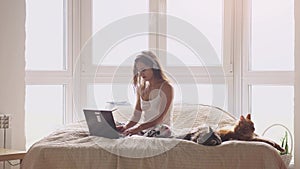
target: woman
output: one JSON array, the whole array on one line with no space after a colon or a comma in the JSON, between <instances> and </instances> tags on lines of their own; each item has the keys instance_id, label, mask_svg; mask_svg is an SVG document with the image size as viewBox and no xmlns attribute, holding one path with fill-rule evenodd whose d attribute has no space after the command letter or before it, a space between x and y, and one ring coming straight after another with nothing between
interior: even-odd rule
<instances>
[{"instance_id":1,"label":"woman","mask_svg":"<svg viewBox=\"0 0 300 169\"><path fill-rule=\"evenodd\" d=\"M136 57L134 64L133 72L134 74L133 79L133 83L136 89L137 99L134 112L131 118L125 125L117 126L117 129L121 132L126 135L141 134L146 133L147 136L155 136L168 137L171 133L169 128L171 121L171 113L173 97L173 88L170 84L166 76L163 72L160 64L157 57L153 53L149 51L144 51ZM143 123L139 123L141 119L143 119Z\"/></svg>"}]
</instances>

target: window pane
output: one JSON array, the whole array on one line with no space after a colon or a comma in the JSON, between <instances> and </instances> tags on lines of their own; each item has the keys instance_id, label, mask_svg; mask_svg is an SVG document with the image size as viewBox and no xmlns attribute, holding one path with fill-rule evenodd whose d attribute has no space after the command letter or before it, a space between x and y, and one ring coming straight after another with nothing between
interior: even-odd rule
<instances>
[{"instance_id":1,"label":"window pane","mask_svg":"<svg viewBox=\"0 0 300 169\"><path fill-rule=\"evenodd\" d=\"M93 43L93 51L94 49L93 58L93 63L94 65L103 66L112 66L110 65L118 66L122 65L123 66L133 66L135 55L136 54L141 51L149 49L148 48L148 36L144 35L140 36L138 36L127 39L121 42L115 46L111 48L109 52L102 58L100 58L101 55L97 52L99 48L99 44L95 43Z\"/></svg>"},{"instance_id":2,"label":"window pane","mask_svg":"<svg viewBox=\"0 0 300 169\"><path fill-rule=\"evenodd\" d=\"M25 119L26 146L27 150L33 143L52 132L56 129L60 127L64 124L64 108L65 106L64 85L26 85L26 91L25 112L26 110Z\"/></svg>"},{"instance_id":3,"label":"window pane","mask_svg":"<svg viewBox=\"0 0 300 169\"><path fill-rule=\"evenodd\" d=\"M117 46L111 46L110 50L102 61L103 57L97 53L101 44L97 43L98 39L94 38L103 38L96 35L96 33L106 26L120 19L137 14L148 13L149 9L149 1L145 0L133 0L129 1L109 0L111 1L103 0L93 0L93 8L92 25L93 34L95 34L93 41L93 64L101 65L105 65L116 66L122 64L125 58L138 52L143 50L148 49L148 35L145 31L144 35L128 37L120 39L117 39L121 42L118 44L114 44ZM142 24L145 26L145 30L148 30L149 24L148 20L146 20L142 23L135 23L138 24ZM121 27L115 34L120 34Z\"/></svg>"},{"instance_id":4,"label":"window pane","mask_svg":"<svg viewBox=\"0 0 300 169\"><path fill-rule=\"evenodd\" d=\"M87 96L87 107L92 108L106 108L108 105L107 101L108 102L114 101L115 102L127 102L131 104L131 105L135 105L136 99L136 97L134 93L133 85L131 84L113 84L105 83L103 84L92 84L88 85Z\"/></svg>"},{"instance_id":5,"label":"window pane","mask_svg":"<svg viewBox=\"0 0 300 169\"><path fill-rule=\"evenodd\" d=\"M66 66L65 63L65 29L64 27L65 23L64 12L65 14L64 1L62 0L26 0L26 48L25 52L26 60L26 70L64 70Z\"/></svg>"},{"instance_id":6,"label":"window pane","mask_svg":"<svg viewBox=\"0 0 300 169\"><path fill-rule=\"evenodd\" d=\"M177 85L173 85L174 89L174 103L183 103L196 104L200 104L213 105L221 108L225 110L229 109L228 108L227 101L228 103L227 98L223 98L224 100L220 102L216 102L215 98L216 100L217 99L221 98L221 92L226 92L225 89L225 85L221 84L193 84L175 84ZM225 104L219 105L214 105L217 103L221 103L221 102ZM218 92L220 95L216 96L218 97L216 98L215 97ZM227 94L222 94L225 95Z\"/></svg>"},{"instance_id":7,"label":"window pane","mask_svg":"<svg viewBox=\"0 0 300 169\"><path fill-rule=\"evenodd\" d=\"M109 0L111 1L103 0L94 0L92 1L93 5L93 18L92 23L93 21L93 34L97 32L102 28L111 23L119 19L129 16L137 14L146 13L149 11L148 5L149 1L147 0L133 0L129 1Z\"/></svg>"},{"instance_id":8,"label":"window pane","mask_svg":"<svg viewBox=\"0 0 300 169\"><path fill-rule=\"evenodd\" d=\"M251 43L252 47L251 51L252 65L250 64L251 70L294 70L294 0L252 0L252 39Z\"/></svg>"},{"instance_id":9,"label":"window pane","mask_svg":"<svg viewBox=\"0 0 300 169\"><path fill-rule=\"evenodd\" d=\"M191 24L199 30L208 40L215 50L219 58L219 62L215 63L211 63L206 66L216 65L220 65L222 62L222 49L223 15L223 0L194 0L187 3L182 4L182 0L168 0L167 3L167 14L172 15L181 19ZM187 66L202 66L202 64L198 57L196 56L187 48L181 43L172 39L168 38L167 43L167 48L168 52L177 57ZM173 66L178 66L178 62L174 61L173 57L167 57L167 64ZM171 29L168 26L167 29Z\"/></svg>"},{"instance_id":10,"label":"window pane","mask_svg":"<svg viewBox=\"0 0 300 169\"><path fill-rule=\"evenodd\" d=\"M136 98L132 84L113 84L115 85L107 84L97 84L95 85L88 85L88 91L87 106L90 108L105 108L108 104L105 102L112 101L126 101L135 106ZM200 84L196 85L192 84L171 84L174 88L174 103L204 104L211 105L213 104L214 96L214 92L218 93L225 90L225 86L220 84L213 85L209 84ZM221 105L214 105L226 109L227 109L227 98L225 98L225 106Z\"/></svg>"},{"instance_id":11,"label":"window pane","mask_svg":"<svg viewBox=\"0 0 300 169\"><path fill-rule=\"evenodd\" d=\"M273 124L282 124L288 128L293 134L294 132L294 88L291 86L279 86L257 85L251 85L250 89L252 97L251 98L251 110L252 118L254 122L256 131L260 136L265 129ZM285 129L281 127L275 127L277 128L272 128L268 131L267 131L265 136L279 143L281 139L285 133Z\"/></svg>"},{"instance_id":12,"label":"window pane","mask_svg":"<svg viewBox=\"0 0 300 169\"><path fill-rule=\"evenodd\" d=\"M133 88L132 84L111 84L108 83L104 84L92 84L88 85L87 96L87 105L84 107L96 109L110 108L117 107L117 111L113 113L116 120L118 121L124 122L128 121L131 116L135 106L136 102L136 95ZM218 98L221 96L220 92L224 89L225 85L218 84L213 86L209 84L200 84L196 85L192 84L171 84L174 88L174 105L179 105L187 103L190 104L204 104L211 105L214 103L214 99ZM223 103L225 102L225 104L219 105L213 104L227 111L227 98L224 98ZM119 102L117 105L112 105L106 102L112 102L110 101ZM214 92L219 94L214 98ZM82 115L81 119L85 119Z\"/></svg>"}]
</instances>

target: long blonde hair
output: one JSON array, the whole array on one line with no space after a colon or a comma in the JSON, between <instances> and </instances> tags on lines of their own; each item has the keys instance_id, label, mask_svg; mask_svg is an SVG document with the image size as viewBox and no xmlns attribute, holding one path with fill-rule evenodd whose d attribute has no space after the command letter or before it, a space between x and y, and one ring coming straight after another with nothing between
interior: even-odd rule
<instances>
[{"instance_id":1,"label":"long blonde hair","mask_svg":"<svg viewBox=\"0 0 300 169\"><path fill-rule=\"evenodd\" d=\"M141 78L138 73L138 71L136 65L137 62L140 62L151 68L153 72L154 77L157 79L165 81L169 81L167 77L162 69L162 66L160 65L158 57L152 52L150 51L142 51L141 53L137 55L135 61L134 60L133 75L133 83L135 87L140 83L141 79ZM143 82L143 85L145 85L145 82Z\"/></svg>"}]
</instances>

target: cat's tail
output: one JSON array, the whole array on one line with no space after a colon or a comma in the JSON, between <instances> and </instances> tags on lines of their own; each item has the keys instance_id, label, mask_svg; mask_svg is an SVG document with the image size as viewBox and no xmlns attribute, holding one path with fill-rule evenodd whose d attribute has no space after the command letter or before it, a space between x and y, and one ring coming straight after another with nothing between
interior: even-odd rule
<instances>
[{"instance_id":1,"label":"cat's tail","mask_svg":"<svg viewBox=\"0 0 300 169\"><path fill-rule=\"evenodd\" d=\"M264 142L272 146L278 150L283 153L284 151L285 153L285 149L283 149L280 145L273 141L268 140L261 138L253 138L252 141Z\"/></svg>"},{"instance_id":2,"label":"cat's tail","mask_svg":"<svg viewBox=\"0 0 300 169\"><path fill-rule=\"evenodd\" d=\"M285 153L286 150L281 147L281 146L276 143L273 144L275 144L274 147L278 150L283 153Z\"/></svg>"}]
</instances>

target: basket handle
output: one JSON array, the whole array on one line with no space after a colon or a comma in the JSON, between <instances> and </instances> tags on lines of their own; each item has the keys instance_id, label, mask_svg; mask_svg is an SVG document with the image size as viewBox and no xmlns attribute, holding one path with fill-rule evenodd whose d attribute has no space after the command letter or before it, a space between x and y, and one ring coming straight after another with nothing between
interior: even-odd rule
<instances>
[{"instance_id":1,"label":"basket handle","mask_svg":"<svg viewBox=\"0 0 300 169\"><path fill-rule=\"evenodd\" d=\"M263 137L264 135L267 131L268 130L273 127L275 126L279 126L285 128L288 132L290 136L291 142L291 148L290 152L292 155L293 147L293 137L290 131L287 127L282 124L272 124L272 125L266 128L262 134Z\"/></svg>"}]
</instances>

